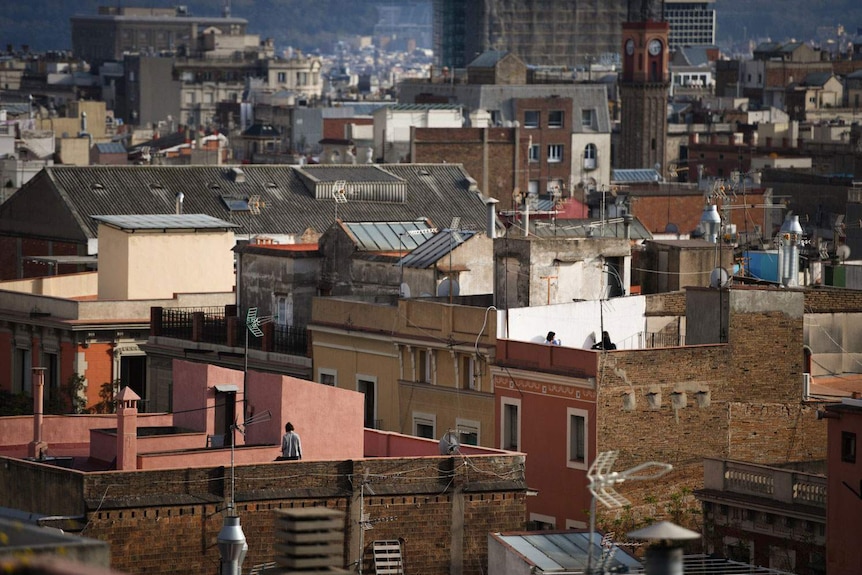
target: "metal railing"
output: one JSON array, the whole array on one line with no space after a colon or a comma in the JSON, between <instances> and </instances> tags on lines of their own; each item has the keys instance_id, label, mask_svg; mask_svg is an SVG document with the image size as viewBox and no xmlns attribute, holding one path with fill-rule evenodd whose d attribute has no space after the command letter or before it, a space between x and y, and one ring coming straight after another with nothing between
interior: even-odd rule
<instances>
[{"instance_id":1,"label":"metal railing","mask_svg":"<svg viewBox=\"0 0 862 575\"><path fill-rule=\"evenodd\" d=\"M195 341L241 348L247 344L249 349L262 351L305 356L308 352L308 340L306 326L263 325L263 330L269 332L270 337L257 337L247 332L244 319L226 315L224 307L201 307L199 308L162 308L159 335L182 340ZM232 342L229 332L229 324L237 322Z\"/></svg>"}]
</instances>

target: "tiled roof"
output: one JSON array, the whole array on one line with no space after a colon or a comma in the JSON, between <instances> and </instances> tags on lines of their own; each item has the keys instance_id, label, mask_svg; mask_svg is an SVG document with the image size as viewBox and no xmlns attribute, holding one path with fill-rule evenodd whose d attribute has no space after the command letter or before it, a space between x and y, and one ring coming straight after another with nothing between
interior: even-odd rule
<instances>
[{"instance_id":1,"label":"tiled roof","mask_svg":"<svg viewBox=\"0 0 862 575\"><path fill-rule=\"evenodd\" d=\"M333 224L337 215L342 221L383 222L429 219L434 226L449 222L456 216L461 217L463 228L484 230L486 214L485 204L480 194L470 190L468 175L460 164L372 164L335 166L243 165L241 177L225 166L54 166L46 168L0 206L0 233L75 241L96 237L97 222L90 216L101 215L175 214L177 193L184 193L183 209L187 213L204 214L239 225L239 235L300 235L310 228L322 233ZM346 202L336 204L331 193L324 193L337 181L347 182ZM250 205L248 209L230 209L233 203Z\"/></svg>"}]
</instances>

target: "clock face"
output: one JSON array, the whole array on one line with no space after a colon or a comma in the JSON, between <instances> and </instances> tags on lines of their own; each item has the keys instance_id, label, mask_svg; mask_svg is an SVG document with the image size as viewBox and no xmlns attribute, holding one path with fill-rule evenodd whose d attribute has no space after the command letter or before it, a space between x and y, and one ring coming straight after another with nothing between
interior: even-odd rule
<instances>
[{"instance_id":1,"label":"clock face","mask_svg":"<svg viewBox=\"0 0 862 575\"><path fill-rule=\"evenodd\" d=\"M625 44L625 50L628 55L632 55L634 51L635 45L635 44L633 39L628 39Z\"/></svg>"},{"instance_id":2,"label":"clock face","mask_svg":"<svg viewBox=\"0 0 862 575\"><path fill-rule=\"evenodd\" d=\"M662 45L661 41L657 39L653 39L648 46L648 50L651 55L656 56L660 53L662 49Z\"/></svg>"}]
</instances>

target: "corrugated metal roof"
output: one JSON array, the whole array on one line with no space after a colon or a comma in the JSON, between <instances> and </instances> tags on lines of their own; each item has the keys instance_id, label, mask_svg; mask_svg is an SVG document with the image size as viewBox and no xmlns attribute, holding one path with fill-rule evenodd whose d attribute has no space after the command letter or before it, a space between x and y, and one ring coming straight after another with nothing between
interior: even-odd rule
<instances>
[{"instance_id":1,"label":"corrugated metal roof","mask_svg":"<svg viewBox=\"0 0 862 575\"><path fill-rule=\"evenodd\" d=\"M410 268L427 269L439 261L463 243L473 237L478 232L444 229L437 233L427 241L400 260L399 265Z\"/></svg>"},{"instance_id":2,"label":"corrugated metal roof","mask_svg":"<svg viewBox=\"0 0 862 575\"><path fill-rule=\"evenodd\" d=\"M410 221L406 222L343 222L344 228L353 238L359 251L394 251L406 252L424 244L433 234L433 229L424 221Z\"/></svg>"},{"instance_id":3,"label":"corrugated metal roof","mask_svg":"<svg viewBox=\"0 0 862 575\"><path fill-rule=\"evenodd\" d=\"M661 175L656 169L613 169L611 178L612 182L623 183L648 183L661 181Z\"/></svg>"},{"instance_id":4,"label":"corrugated metal roof","mask_svg":"<svg viewBox=\"0 0 862 575\"><path fill-rule=\"evenodd\" d=\"M435 103L437 104L396 104L388 107L388 109L396 111L415 111L438 110L457 110L461 109L461 105L453 104Z\"/></svg>"},{"instance_id":5,"label":"corrugated metal roof","mask_svg":"<svg viewBox=\"0 0 862 575\"><path fill-rule=\"evenodd\" d=\"M590 543L592 539L593 553L594 558L602 558L604 550L601 545L602 535L596 532L591 538L588 532L571 532L534 533L506 535L497 535L503 543L519 553L529 564L544 572L563 571L584 571L587 567ZM606 569L612 572L640 572L642 568L640 562L623 551L618 549L609 560Z\"/></svg>"},{"instance_id":6,"label":"corrugated metal roof","mask_svg":"<svg viewBox=\"0 0 862 575\"><path fill-rule=\"evenodd\" d=\"M95 215L91 217L96 220L120 229L129 230L160 229L208 229L235 228L240 226L229 222L203 214L147 214L143 215Z\"/></svg>"},{"instance_id":7,"label":"corrugated metal roof","mask_svg":"<svg viewBox=\"0 0 862 575\"><path fill-rule=\"evenodd\" d=\"M331 196L316 200L307 178L326 181L343 178L346 182L367 182L370 188L402 182L404 193L391 201L359 197L337 205L338 218L347 221L379 222L429 220L432 225L446 224L459 215L464 229L485 229L486 210L482 197L470 188L467 174L460 164L388 164L384 165L317 166L243 165L244 181L237 181L229 168L214 166L52 166L46 168L0 206L0 232L25 236L81 241L86 238L96 238L97 223L90 216L98 214L128 215L145 214L174 214L176 194L183 191L185 211L227 220L240 226L239 233L251 235L301 235L310 228L321 233L334 224L336 205ZM222 196L247 200L256 195L258 210L230 211L222 200ZM40 210L31 209L34 201L39 203ZM49 212L54 221L45 220Z\"/></svg>"},{"instance_id":8,"label":"corrugated metal roof","mask_svg":"<svg viewBox=\"0 0 862 575\"><path fill-rule=\"evenodd\" d=\"M582 238L586 237L601 238L625 238L625 225L622 218L614 218L604 221L584 219L558 219L554 221L538 220L531 222L531 233L539 237ZM629 238L633 240L652 239L652 235L637 218L633 218L629 228Z\"/></svg>"}]
</instances>

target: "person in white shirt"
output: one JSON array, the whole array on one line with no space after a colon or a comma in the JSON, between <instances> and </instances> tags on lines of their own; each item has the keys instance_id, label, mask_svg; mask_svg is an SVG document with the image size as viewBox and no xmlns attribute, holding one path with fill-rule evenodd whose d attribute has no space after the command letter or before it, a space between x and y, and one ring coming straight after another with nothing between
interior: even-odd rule
<instances>
[{"instance_id":1,"label":"person in white shirt","mask_svg":"<svg viewBox=\"0 0 862 575\"><path fill-rule=\"evenodd\" d=\"M282 455L278 460L299 460L302 456L301 441L299 435L294 431L294 427L290 421L285 426L285 433L282 438L282 443L281 447Z\"/></svg>"}]
</instances>

